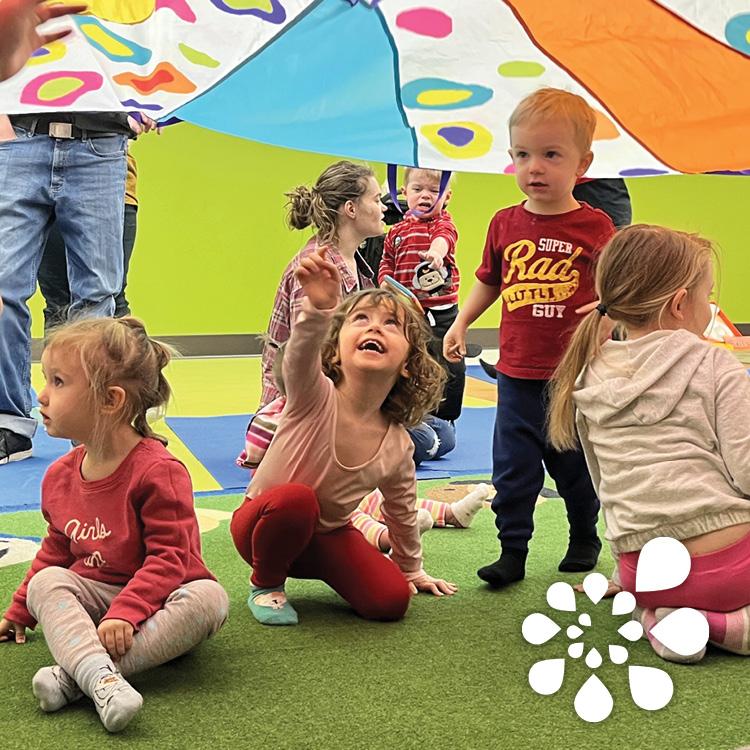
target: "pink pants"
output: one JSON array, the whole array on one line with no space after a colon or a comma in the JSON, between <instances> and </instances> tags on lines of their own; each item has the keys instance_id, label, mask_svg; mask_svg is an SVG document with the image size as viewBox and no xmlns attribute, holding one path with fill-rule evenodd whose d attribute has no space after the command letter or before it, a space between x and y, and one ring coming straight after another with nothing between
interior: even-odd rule
<instances>
[{"instance_id":1,"label":"pink pants","mask_svg":"<svg viewBox=\"0 0 750 750\"><path fill-rule=\"evenodd\" d=\"M648 592L635 592L636 569L640 552L623 553L619 557L619 572L624 589L634 594L638 605L647 608L688 606L697 609L718 612L732 612L750 604L750 533L728 547L712 552L691 557L691 571L686 580L678 586L668 590Z\"/></svg>"},{"instance_id":2,"label":"pink pants","mask_svg":"<svg viewBox=\"0 0 750 750\"><path fill-rule=\"evenodd\" d=\"M247 497L233 515L230 528L235 545L240 554L253 568L251 580L256 587L271 588L282 585L287 577L322 580L347 601L362 618L377 620L398 620L404 616L410 601L409 586L403 574L395 564L367 542L362 534L350 524L326 533L315 533L320 511L316 496L312 488L299 484L285 484L266 491L252 499Z\"/></svg>"}]
</instances>

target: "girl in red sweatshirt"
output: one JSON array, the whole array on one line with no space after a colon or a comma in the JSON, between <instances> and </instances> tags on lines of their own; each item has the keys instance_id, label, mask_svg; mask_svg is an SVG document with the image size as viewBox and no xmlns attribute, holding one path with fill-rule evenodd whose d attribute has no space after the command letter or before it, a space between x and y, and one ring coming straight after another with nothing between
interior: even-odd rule
<instances>
[{"instance_id":1,"label":"girl in red sweatshirt","mask_svg":"<svg viewBox=\"0 0 750 750\"><path fill-rule=\"evenodd\" d=\"M227 616L228 597L203 562L189 473L151 430L146 419L147 409L164 407L171 393L162 371L171 357L167 347L149 338L140 320L129 318L80 320L53 333L41 358L46 384L39 396L40 409L48 435L72 440L80 445L51 465L43 480L41 511L48 524L47 536L0 624L0 640L25 641L25 629L40 623L56 664L38 670L31 685L43 711L54 712L85 694L91 698L106 730L121 731L141 708L142 697L124 678L180 656L219 630Z\"/></svg>"}]
</instances>

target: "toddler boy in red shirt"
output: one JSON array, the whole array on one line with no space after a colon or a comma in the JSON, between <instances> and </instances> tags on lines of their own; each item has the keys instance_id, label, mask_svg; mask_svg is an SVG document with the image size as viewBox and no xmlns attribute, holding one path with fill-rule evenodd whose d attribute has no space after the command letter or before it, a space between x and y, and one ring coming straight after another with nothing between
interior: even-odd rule
<instances>
[{"instance_id":1,"label":"toddler boy in red shirt","mask_svg":"<svg viewBox=\"0 0 750 750\"><path fill-rule=\"evenodd\" d=\"M594 112L580 96L547 87L527 96L515 109L509 122L512 159L517 183L526 196L524 203L498 211L489 225L482 261L476 272L477 282L444 340L444 355L453 362L464 356L466 328L498 299L502 298L502 318L499 331L498 402L493 443L493 484L497 494L492 504L502 551L499 560L476 571L478 576L496 589L523 578L536 501L544 481L544 466L550 472L565 503L570 530L569 548L558 570L577 573L595 567L601 547L596 527L599 504L581 451L557 452L546 441L547 385L578 322L576 309L596 299L593 271L598 254L616 229L605 213L575 199L571 191L593 160L591 145L596 122Z\"/></svg>"},{"instance_id":2,"label":"toddler boy in red shirt","mask_svg":"<svg viewBox=\"0 0 750 750\"><path fill-rule=\"evenodd\" d=\"M443 208L451 196L450 187L440 194L441 171L407 166L404 175L404 185L402 189L409 209L404 219L393 226L386 237L378 273L378 282L381 283L386 275L391 276L417 296L433 333L433 355L447 367L449 377L445 391L445 397L435 416L451 423L459 417L465 384L465 365L463 361L445 363L442 356L442 339L458 315L458 293L460 277L455 258L455 250L458 234L450 214Z\"/></svg>"}]
</instances>

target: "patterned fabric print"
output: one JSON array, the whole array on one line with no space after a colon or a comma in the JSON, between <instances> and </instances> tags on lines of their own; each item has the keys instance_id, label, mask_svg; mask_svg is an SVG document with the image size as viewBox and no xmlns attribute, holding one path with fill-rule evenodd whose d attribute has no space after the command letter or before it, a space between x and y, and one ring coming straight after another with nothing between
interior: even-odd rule
<instances>
[{"instance_id":1,"label":"patterned fabric print","mask_svg":"<svg viewBox=\"0 0 750 750\"><path fill-rule=\"evenodd\" d=\"M509 171L507 120L519 100L541 86L554 86L580 94L595 109L598 120L591 177L609 177L745 169L750 161L750 146L741 135L744 106L732 81L748 79L748 60L742 56L750 53L750 13L738 12L742 3L698 4L689 0L642 0L604 5L588 0L565 0L563 6L527 0L473 0L470 11L462 12L464 5L434 0L419 7L396 2L378 5L397 49L401 95L409 125L415 129L421 166L486 172ZM691 49L691 66L675 66L673 49ZM717 107L723 122L717 145L713 106ZM659 45L648 44L655 28L659 29ZM579 44L583 28L583 37L598 40L596 45ZM611 33L626 28L627 34Z\"/></svg>"},{"instance_id":2,"label":"patterned fabric print","mask_svg":"<svg viewBox=\"0 0 750 750\"><path fill-rule=\"evenodd\" d=\"M140 109L164 120L178 108L214 85L283 31L301 13L314 4L316 0L273 0L261 4L247 0L196 2L192 0L143 0L139 3L120 3L109 0L94 0L90 14L75 17L79 33L38 51L24 70L5 85L0 96L0 110L9 113L67 110L76 111L107 111L127 109Z\"/></svg>"}]
</instances>

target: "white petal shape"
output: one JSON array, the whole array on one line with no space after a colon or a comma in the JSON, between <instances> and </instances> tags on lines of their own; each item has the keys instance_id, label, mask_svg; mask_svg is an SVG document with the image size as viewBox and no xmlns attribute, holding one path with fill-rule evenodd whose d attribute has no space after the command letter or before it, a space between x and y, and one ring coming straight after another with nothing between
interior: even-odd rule
<instances>
[{"instance_id":1,"label":"white petal shape","mask_svg":"<svg viewBox=\"0 0 750 750\"><path fill-rule=\"evenodd\" d=\"M591 648L587 654L585 660L586 665L591 669L595 669L601 666L603 660L601 655L596 648Z\"/></svg>"},{"instance_id":2,"label":"white petal shape","mask_svg":"<svg viewBox=\"0 0 750 750\"><path fill-rule=\"evenodd\" d=\"M608 645L609 657L612 663L620 665L626 662L629 657L629 652L624 646L618 645Z\"/></svg>"},{"instance_id":3,"label":"white petal shape","mask_svg":"<svg viewBox=\"0 0 750 750\"><path fill-rule=\"evenodd\" d=\"M621 591L615 595L612 605L612 616L628 614L634 611L636 604L636 600L632 593L625 591Z\"/></svg>"},{"instance_id":4,"label":"white petal shape","mask_svg":"<svg viewBox=\"0 0 750 750\"><path fill-rule=\"evenodd\" d=\"M608 582L606 577L599 573L591 573L584 578L583 585L584 590L593 604L597 604L606 592L608 587Z\"/></svg>"},{"instance_id":5,"label":"white petal shape","mask_svg":"<svg viewBox=\"0 0 750 750\"><path fill-rule=\"evenodd\" d=\"M613 699L607 688L596 675L591 675L578 692L574 700L574 708L579 717L587 722L594 723L600 722L607 718L613 709Z\"/></svg>"},{"instance_id":6,"label":"white petal shape","mask_svg":"<svg viewBox=\"0 0 750 750\"><path fill-rule=\"evenodd\" d=\"M658 537L647 542L642 549L639 557L636 574L636 591L640 592L665 590L673 588L684 582L689 574L691 565L689 553L682 543L675 539L667 537Z\"/></svg>"},{"instance_id":7,"label":"white petal shape","mask_svg":"<svg viewBox=\"0 0 750 750\"><path fill-rule=\"evenodd\" d=\"M631 641L638 641L643 635L643 628L639 622L634 620L630 620L619 628L617 632L625 638Z\"/></svg>"},{"instance_id":8,"label":"white petal shape","mask_svg":"<svg viewBox=\"0 0 750 750\"><path fill-rule=\"evenodd\" d=\"M703 613L691 608L683 607L672 612L654 626L651 630L651 634L663 644L673 651L683 656L691 656L701 651L707 644L709 632L708 623Z\"/></svg>"},{"instance_id":9,"label":"white petal shape","mask_svg":"<svg viewBox=\"0 0 750 750\"><path fill-rule=\"evenodd\" d=\"M561 611L576 612L575 592L570 584L563 582L556 582L548 588L546 597L549 605L554 609Z\"/></svg>"},{"instance_id":10,"label":"white petal shape","mask_svg":"<svg viewBox=\"0 0 750 750\"><path fill-rule=\"evenodd\" d=\"M592 623L590 615L588 613L584 613L579 616L578 620L579 624L586 627L590 627Z\"/></svg>"},{"instance_id":11,"label":"white petal shape","mask_svg":"<svg viewBox=\"0 0 750 750\"><path fill-rule=\"evenodd\" d=\"M561 658L538 661L530 668L528 676L529 684L534 691L541 695L551 695L558 691L562 684L564 675L565 665L565 660Z\"/></svg>"},{"instance_id":12,"label":"white petal shape","mask_svg":"<svg viewBox=\"0 0 750 750\"><path fill-rule=\"evenodd\" d=\"M570 625L566 631L567 636L571 639L575 639L583 635L583 630L578 627L579 626L574 625Z\"/></svg>"},{"instance_id":13,"label":"white petal shape","mask_svg":"<svg viewBox=\"0 0 750 750\"><path fill-rule=\"evenodd\" d=\"M665 707L671 700L673 693L673 683L669 674L658 668L639 666L630 666L628 672L631 695L635 704L646 710L654 711Z\"/></svg>"},{"instance_id":14,"label":"white petal shape","mask_svg":"<svg viewBox=\"0 0 750 750\"><path fill-rule=\"evenodd\" d=\"M540 613L533 613L524 619L522 626L522 634L525 640L534 645L540 645L546 642L556 635L562 629L557 624L544 614Z\"/></svg>"},{"instance_id":15,"label":"white petal shape","mask_svg":"<svg viewBox=\"0 0 750 750\"><path fill-rule=\"evenodd\" d=\"M584 645L583 641L571 644L568 648L568 653L571 658L575 659L580 658L583 653Z\"/></svg>"}]
</instances>

